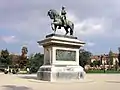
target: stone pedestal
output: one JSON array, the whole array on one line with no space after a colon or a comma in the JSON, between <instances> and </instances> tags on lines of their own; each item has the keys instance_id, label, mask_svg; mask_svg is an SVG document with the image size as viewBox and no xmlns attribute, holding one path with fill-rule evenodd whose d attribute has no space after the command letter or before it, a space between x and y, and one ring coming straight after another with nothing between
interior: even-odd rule
<instances>
[{"instance_id":1,"label":"stone pedestal","mask_svg":"<svg viewBox=\"0 0 120 90\"><path fill-rule=\"evenodd\" d=\"M38 43L44 47L44 62L43 66L40 67L37 73L37 75L38 79L43 80L49 81L66 80L77 80L84 77L84 73L85 73L82 67L80 66L79 65L79 48L83 46L84 46L85 43L84 42L77 39L77 37L67 36L60 35L54 34L49 34L51 35L47 35L45 39L41 41L38 41Z\"/></svg>"}]
</instances>

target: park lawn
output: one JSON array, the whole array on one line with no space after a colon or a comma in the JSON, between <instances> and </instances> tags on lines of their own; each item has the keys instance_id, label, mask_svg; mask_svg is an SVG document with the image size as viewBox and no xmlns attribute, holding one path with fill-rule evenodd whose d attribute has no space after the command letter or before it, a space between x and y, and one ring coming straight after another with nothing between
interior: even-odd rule
<instances>
[{"instance_id":1,"label":"park lawn","mask_svg":"<svg viewBox=\"0 0 120 90\"><path fill-rule=\"evenodd\" d=\"M93 73L98 74L96 73L101 74L99 73L104 74L102 73L111 74L118 74L119 73L120 75L120 71L110 70L106 70L104 73L104 70L89 70L85 72L88 73Z\"/></svg>"}]
</instances>

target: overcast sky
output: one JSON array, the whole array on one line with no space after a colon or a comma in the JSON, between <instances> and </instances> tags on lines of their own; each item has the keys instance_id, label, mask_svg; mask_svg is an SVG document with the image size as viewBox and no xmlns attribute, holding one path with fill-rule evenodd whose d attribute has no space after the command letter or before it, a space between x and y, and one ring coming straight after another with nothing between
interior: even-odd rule
<instances>
[{"instance_id":1,"label":"overcast sky","mask_svg":"<svg viewBox=\"0 0 120 90\"><path fill-rule=\"evenodd\" d=\"M75 26L74 32L74 36L79 37L77 38L86 42L86 44L84 47L85 49L90 51L94 54L108 53L110 49L111 48L114 52L118 52L118 50L117 50L120 45L120 9L120 0L0 0L0 50L3 49L7 48L10 52L19 53L22 46L25 45L28 47L29 53L39 52L43 52L43 48L38 46L37 41L40 40L44 39L47 34L53 33L50 27L50 25L51 21L49 17L47 17L47 11L50 9L56 9L59 13L60 11L62 6L65 6L67 11L67 18L73 22L74 22ZM57 34L58 33L62 34L65 33L63 28L62 30L58 30Z\"/></svg>"}]
</instances>

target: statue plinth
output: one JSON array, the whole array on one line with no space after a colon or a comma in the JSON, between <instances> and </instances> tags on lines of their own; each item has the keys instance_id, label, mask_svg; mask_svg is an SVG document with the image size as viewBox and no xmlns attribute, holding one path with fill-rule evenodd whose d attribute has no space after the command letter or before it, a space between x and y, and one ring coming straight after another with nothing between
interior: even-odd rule
<instances>
[{"instance_id":1,"label":"statue plinth","mask_svg":"<svg viewBox=\"0 0 120 90\"><path fill-rule=\"evenodd\" d=\"M71 36L62 35L58 34L50 34L46 36L46 38L54 36L67 38L76 39L77 39L77 37Z\"/></svg>"},{"instance_id":2,"label":"statue plinth","mask_svg":"<svg viewBox=\"0 0 120 90\"><path fill-rule=\"evenodd\" d=\"M70 36L66 36L55 34L49 34L51 35L47 35L45 39L40 41L38 41L39 45L42 45L44 48L44 63L39 69L37 73L37 75L38 79L50 81L67 80L75 79L78 80L80 79L80 75L83 75L84 77L84 73L85 73L82 67L80 66L79 65L79 48L83 46L84 46L85 43L84 42L77 39L77 37Z\"/></svg>"}]
</instances>

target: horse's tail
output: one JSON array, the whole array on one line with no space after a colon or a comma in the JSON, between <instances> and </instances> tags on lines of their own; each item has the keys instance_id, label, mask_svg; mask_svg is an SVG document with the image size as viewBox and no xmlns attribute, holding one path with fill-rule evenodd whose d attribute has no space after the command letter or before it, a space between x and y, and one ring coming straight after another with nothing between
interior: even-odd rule
<instances>
[{"instance_id":1,"label":"horse's tail","mask_svg":"<svg viewBox=\"0 0 120 90\"><path fill-rule=\"evenodd\" d=\"M74 23L71 22L70 27L70 35L73 35L74 27Z\"/></svg>"},{"instance_id":2,"label":"horse's tail","mask_svg":"<svg viewBox=\"0 0 120 90\"><path fill-rule=\"evenodd\" d=\"M72 23L72 30L74 30L74 23Z\"/></svg>"}]
</instances>

